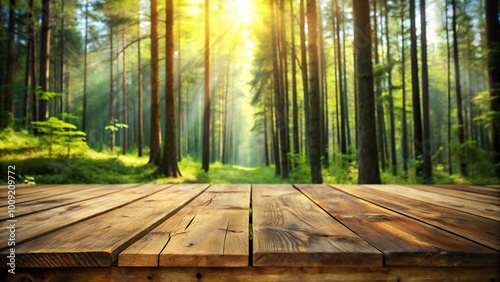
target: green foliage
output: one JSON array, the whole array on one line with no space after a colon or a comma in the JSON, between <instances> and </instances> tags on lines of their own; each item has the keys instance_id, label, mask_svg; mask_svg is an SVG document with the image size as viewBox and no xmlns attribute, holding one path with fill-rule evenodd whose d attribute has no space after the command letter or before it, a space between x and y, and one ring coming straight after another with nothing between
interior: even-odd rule
<instances>
[{"instance_id":1,"label":"green foliage","mask_svg":"<svg viewBox=\"0 0 500 282\"><path fill-rule=\"evenodd\" d=\"M128 128L128 125L123 123L119 123L118 121L120 121L117 119L113 119L115 120L110 121L109 126L108 124L105 128L105 130L107 130L115 132L122 128Z\"/></svg>"},{"instance_id":2,"label":"green foliage","mask_svg":"<svg viewBox=\"0 0 500 282\"><path fill-rule=\"evenodd\" d=\"M60 97L63 95L60 93L48 91L43 91L41 86L37 86L35 93L39 95L39 99L44 100L48 100L56 97Z\"/></svg>"},{"instance_id":3,"label":"green foliage","mask_svg":"<svg viewBox=\"0 0 500 282\"><path fill-rule=\"evenodd\" d=\"M67 156L69 159L72 146L73 147L79 149L88 149L88 148L85 142L85 132L80 131L76 131L76 125L66 122L55 117L50 117L47 121L42 121L32 122L32 124L36 130L40 133L41 144L48 147L48 155L50 159L52 157L53 147L56 144L65 146L67 150ZM62 117L71 118L75 117L69 114L66 114Z\"/></svg>"},{"instance_id":4,"label":"green foliage","mask_svg":"<svg viewBox=\"0 0 500 282\"><path fill-rule=\"evenodd\" d=\"M0 130L2 130L7 128L11 126L11 121L12 123L10 116L10 112L5 111L2 109L0 109Z\"/></svg>"},{"instance_id":5,"label":"green foliage","mask_svg":"<svg viewBox=\"0 0 500 282\"><path fill-rule=\"evenodd\" d=\"M189 156L182 159L178 166L184 175L179 178L155 178L156 166L146 164L148 160L148 154L140 158L131 154L118 156L106 150L99 152L89 149L81 153L79 157L68 158L59 156L50 158L46 156L45 148L39 146L40 140L24 131L16 131L8 129L0 132L0 167L5 167L9 165L16 165L18 183L57 184L71 183L104 184L127 183L257 183L263 184L296 183L308 183L310 179L310 169L304 156L294 156L297 160L297 165L291 170L289 179L285 180L275 175L274 164L268 167L262 166L252 168L234 165L224 165L218 162L211 164L209 173L205 173L201 168L200 162L193 161ZM486 184L499 183L500 179L488 177L489 171L494 167L487 161L486 152L476 148L475 142L467 142L464 149L468 164L469 178L465 178L457 174L449 176L441 164L436 166L433 173L435 184ZM323 169L325 183L357 184L357 166L354 155L349 155L342 158L337 151L336 158L331 160L328 169ZM400 170L398 176L393 176L389 170L381 173L382 183L420 183L414 172L413 163L410 164L409 172L407 176ZM53 148L64 147L56 144Z\"/></svg>"}]
</instances>

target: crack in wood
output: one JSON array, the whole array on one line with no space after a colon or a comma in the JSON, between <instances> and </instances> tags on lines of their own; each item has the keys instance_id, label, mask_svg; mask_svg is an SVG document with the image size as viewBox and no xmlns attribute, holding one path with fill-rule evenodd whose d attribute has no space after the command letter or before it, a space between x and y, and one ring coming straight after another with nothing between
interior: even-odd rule
<instances>
[{"instance_id":1,"label":"crack in wood","mask_svg":"<svg viewBox=\"0 0 500 282\"><path fill-rule=\"evenodd\" d=\"M217 196L216 194L208 200L203 203L197 206L207 206L211 204L213 199Z\"/></svg>"},{"instance_id":2,"label":"crack in wood","mask_svg":"<svg viewBox=\"0 0 500 282\"><path fill-rule=\"evenodd\" d=\"M195 214L189 222L184 229L185 232L187 229L191 224L196 216Z\"/></svg>"},{"instance_id":3,"label":"crack in wood","mask_svg":"<svg viewBox=\"0 0 500 282\"><path fill-rule=\"evenodd\" d=\"M172 236L171 237L171 232L168 232L168 237L167 241L163 247L158 254L157 259L157 266L160 266L160 256L164 249L166 248L170 241Z\"/></svg>"},{"instance_id":4,"label":"crack in wood","mask_svg":"<svg viewBox=\"0 0 500 282\"><path fill-rule=\"evenodd\" d=\"M227 234L229 230L229 226L230 220L229 218L228 221L225 231L224 240L222 254L223 256L225 253L225 248L226 244Z\"/></svg>"}]
</instances>

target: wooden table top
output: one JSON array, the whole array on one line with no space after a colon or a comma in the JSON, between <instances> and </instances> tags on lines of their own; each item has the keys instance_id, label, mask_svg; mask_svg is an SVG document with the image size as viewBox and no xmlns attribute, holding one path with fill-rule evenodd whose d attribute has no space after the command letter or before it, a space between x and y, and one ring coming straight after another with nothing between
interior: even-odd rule
<instances>
[{"instance_id":1,"label":"wooden table top","mask_svg":"<svg viewBox=\"0 0 500 282\"><path fill-rule=\"evenodd\" d=\"M398 266L413 267L495 267L500 265L500 186L437 185L433 186L411 185L237 185L180 184L176 185L126 184L122 185L44 185L20 186L16 188L16 238L15 254L17 268L90 267L319 267L361 267L374 268ZM1 222L0 237L1 265L5 268L10 250L7 205L7 187L0 187Z\"/></svg>"}]
</instances>

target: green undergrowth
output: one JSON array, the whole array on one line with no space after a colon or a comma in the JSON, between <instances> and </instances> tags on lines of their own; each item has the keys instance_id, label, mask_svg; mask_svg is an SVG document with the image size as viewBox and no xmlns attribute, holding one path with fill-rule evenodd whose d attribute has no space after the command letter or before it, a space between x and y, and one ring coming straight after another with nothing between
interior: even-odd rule
<instances>
[{"instance_id":1,"label":"green undergrowth","mask_svg":"<svg viewBox=\"0 0 500 282\"><path fill-rule=\"evenodd\" d=\"M69 158L64 146L54 145L53 153L50 158L46 149L37 137L31 135L24 131L17 132L8 129L0 133L0 166L4 172L10 164L16 166L17 183L27 182L41 184L87 183L104 184L127 183L258 183L308 183L310 179L310 169L306 162L302 160L290 170L289 179L283 179L275 174L275 165L249 168L237 165L225 165L218 162L210 164L209 172L205 173L201 168L201 163L193 160L188 156L183 158L178 164L183 177L175 178L166 178L156 174L156 166L147 164L149 159L147 147L143 157L138 157L136 148L132 148L128 155L121 155L119 146L112 152L108 149L103 149L99 152L91 149L73 150ZM325 183L332 183L353 184L357 183L357 170L356 163L352 161L330 160L329 165L323 169L323 179ZM434 170L434 184L495 184L500 183L500 179L483 177L464 178L456 174L450 176L442 170ZM406 176L401 173L394 177L389 171L381 173L382 183L419 183L418 179L411 172ZM2 179L0 183L6 184L6 179Z\"/></svg>"}]
</instances>

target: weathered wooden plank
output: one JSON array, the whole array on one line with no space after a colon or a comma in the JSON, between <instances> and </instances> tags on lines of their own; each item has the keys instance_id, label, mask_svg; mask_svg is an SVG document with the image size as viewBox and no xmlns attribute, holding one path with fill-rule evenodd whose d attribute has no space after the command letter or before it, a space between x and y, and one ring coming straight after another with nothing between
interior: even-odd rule
<instances>
[{"instance_id":1,"label":"weathered wooden plank","mask_svg":"<svg viewBox=\"0 0 500 282\"><path fill-rule=\"evenodd\" d=\"M370 203L325 185L295 185L299 189L331 215L379 250L383 252L385 265L400 266L497 266L500 259L499 253L483 246L424 223Z\"/></svg>"},{"instance_id":2,"label":"weathered wooden plank","mask_svg":"<svg viewBox=\"0 0 500 282\"><path fill-rule=\"evenodd\" d=\"M250 267L234 268L228 267L220 268L180 267L111 267L87 268L46 268L16 269L16 275L11 275L5 270L0 272L0 280L8 282L29 281L53 281L76 282L85 281L102 282L141 281L195 281L214 282L229 281L252 282L287 281L293 282L298 281L326 281L331 282L358 281L384 282L391 281L453 281L488 282L500 280L500 268L491 267L487 268L481 267L381 267L376 268L358 267L331 267Z\"/></svg>"},{"instance_id":3,"label":"weathered wooden plank","mask_svg":"<svg viewBox=\"0 0 500 282\"><path fill-rule=\"evenodd\" d=\"M480 203L474 201L463 199L453 197L430 192L422 191L399 185L364 185L373 189L377 189L406 197L442 206L462 211L481 216L495 220L500 221L500 206L492 204Z\"/></svg>"},{"instance_id":4,"label":"weathered wooden plank","mask_svg":"<svg viewBox=\"0 0 500 282\"><path fill-rule=\"evenodd\" d=\"M20 184L16 183L14 186L16 190L16 191L28 193L36 189L35 192L39 189L48 189L53 188L54 185L44 184L29 185L27 184ZM7 185L3 185L1 186L0 187L0 198L6 198L9 190Z\"/></svg>"},{"instance_id":5,"label":"weathered wooden plank","mask_svg":"<svg viewBox=\"0 0 500 282\"><path fill-rule=\"evenodd\" d=\"M118 265L123 266L207 266L213 267L230 266L248 266L249 234L250 185L214 185L178 212L133 244L119 255Z\"/></svg>"},{"instance_id":6,"label":"weathered wooden plank","mask_svg":"<svg viewBox=\"0 0 500 282\"><path fill-rule=\"evenodd\" d=\"M140 184L119 184L117 185L101 185L93 188L80 190L75 192L68 193L61 195L53 196L27 202L16 203L16 218L25 215L66 205L90 199L104 196L119 191L129 189ZM7 212L0 215L0 221L10 218Z\"/></svg>"},{"instance_id":7,"label":"weathered wooden plank","mask_svg":"<svg viewBox=\"0 0 500 282\"><path fill-rule=\"evenodd\" d=\"M146 234L206 189L209 185L203 184L189 184L184 185L177 185L122 207L35 239L16 247L17 267L77 267L100 266L111 266L116 260L119 253L130 245L136 240ZM7 251L3 251L0 257L0 263L5 265Z\"/></svg>"},{"instance_id":8,"label":"weathered wooden plank","mask_svg":"<svg viewBox=\"0 0 500 282\"><path fill-rule=\"evenodd\" d=\"M78 191L89 189L96 187L101 185L94 185L72 184L70 185L63 185L49 186L45 187L36 185L36 186L27 190L23 190L19 191L16 187L16 202L17 204L50 197L55 196L62 195L73 192ZM8 201L0 201L0 206L6 206Z\"/></svg>"},{"instance_id":9,"label":"weathered wooden plank","mask_svg":"<svg viewBox=\"0 0 500 282\"><path fill-rule=\"evenodd\" d=\"M415 189L420 191L424 191L434 193L445 195L458 198L464 199L491 204L500 205L500 198L494 196L486 195L474 192L470 192L455 190L444 188L438 186L434 186L414 184L408 185L401 185L403 186Z\"/></svg>"},{"instance_id":10,"label":"weathered wooden plank","mask_svg":"<svg viewBox=\"0 0 500 282\"><path fill-rule=\"evenodd\" d=\"M330 185L333 187L347 193L396 212L400 213L459 235L499 251L500 249L500 222L482 217L432 204L427 203L379 190L372 189L359 185Z\"/></svg>"},{"instance_id":11,"label":"weathered wooden plank","mask_svg":"<svg viewBox=\"0 0 500 282\"><path fill-rule=\"evenodd\" d=\"M484 186L462 185L456 185L436 184L435 187L439 187L448 189L474 193L492 196L496 197L500 197L500 189L492 187L493 186Z\"/></svg>"},{"instance_id":12,"label":"weathered wooden plank","mask_svg":"<svg viewBox=\"0 0 500 282\"><path fill-rule=\"evenodd\" d=\"M103 197L89 199L36 213L30 215L24 216L18 220L16 231L16 243L17 245L58 230L71 225L85 220L151 195L167 188L172 185L157 185L150 184L128 189L122 189L116 193L102 196ZM0 237L8 238L10 231L5 227L0 230ZM8 241L0 241L0 250L8 249ZM132 185L115 185L118 187L124 187ZM5 226L10 224L4 221Z\"/></svg>"},{"instance_id":13,"label":"weathered wooden plank","mask_svg":"<svg viewBox=\"0 0 500 282\"><path fill-rule=\"evenodd\" d=\"M382 256L380 252L371 246L364 240L340 224L290 185L254 185L252 189L253 233L253 265L258 266L317 266L321 265L364 266L380 266L382 262Z\"/></svg>"},{"instance_id":14,"label":"weathered wooden plank","mask_svg":"<svg viewBox=\"0 0 500 282\"><path fill-rule=\"evenodd\" d=\"M55 190L76 189L82 189L94 187L99 184L92 185L84 184L37 184L35 185L15 185L15 190L20 194L16 196L21 196L23 197L35 194L43 193ZM6 198L8 194L7 186L3 186L0 190L0 198Z\"/></svg>"}]
</instances>

